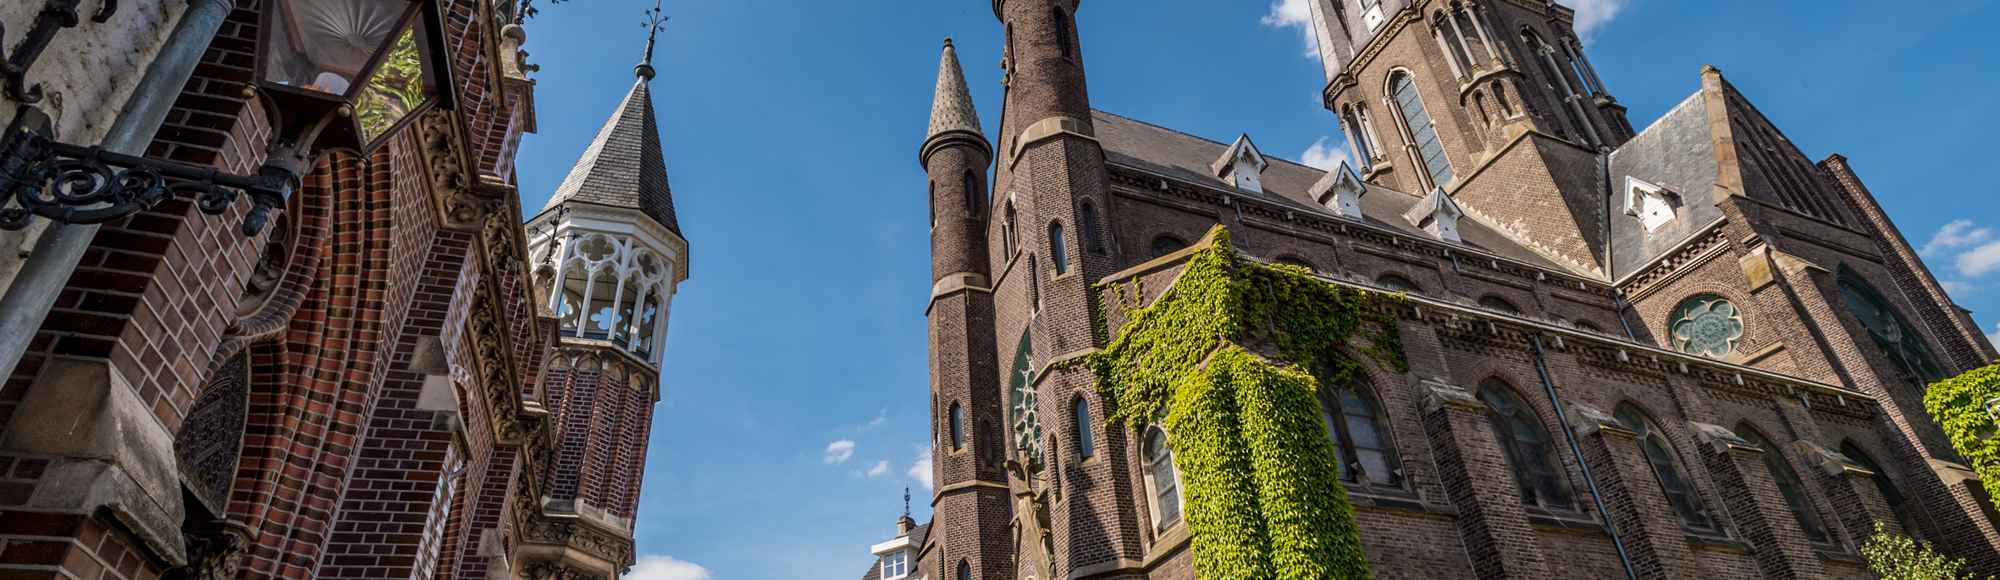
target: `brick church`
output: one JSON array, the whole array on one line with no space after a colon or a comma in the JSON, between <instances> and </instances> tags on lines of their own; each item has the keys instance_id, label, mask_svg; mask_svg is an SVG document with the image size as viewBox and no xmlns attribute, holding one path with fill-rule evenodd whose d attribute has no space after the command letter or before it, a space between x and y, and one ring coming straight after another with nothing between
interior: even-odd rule
<instances>
[{"instance_id":1,"label":"brick church","mask_svg":"<svg viewBox=\"0 0 2000 580\"><path fill-rule=\"evenodd\" d=\"M0 6L11 58L0 81L0 119L10 124L0 149L1 238L23 250L0 257L0 357L11 371L0 391L0 578L113 580L273 578L611 580L635 565L633 530L671 300L687 273L687 243L676 220L649 84L655 77L650 37L628 94L596 101L616 109L545 208L529 213L515 184L515 156L524 133L536 131L534 87L517 3L491 0L129 0L80 11L75 0ZM74 202L50 192L94 187L118 193Z\"/></svg>"},{"instance_id":2,"label":"brick church","mask_svg":"<svg viewBox=\"0 0 2000 580\"><path fill-rule=\"evenodd\" d=\"M1402 293L1373 311L1399 341L1407 372L1375 364L1316 393L1325 457L1288 457L1256 464L1260 470L1297 462L1335 466L1358 547L1373 578L1873 578L1859 548L1878 528L1920 539L1983 574L2000 573L2000 513L1920 404L1927 384L1992 362L1997 354L1962 308L1955 306L1841 155L1812 160L1711 66L1687 78L1700 87L1662 117L1636 129L1594 71L1572 29L1574 10L1550 2L1509 0L1309 0L1327 83L1320 97L1348 134L1358 165L1323 171L1263 154L1248 135L1223 144L1091 108L1074 0L993 0L1004 35L1005 95L996 136L983 133L951 42L946 43L921 163L928 174L934 287L928 308L935 489L931 523L902 519L864 580L1183 579L1216 574L1198 568L1220 535L1265 533L1253 523L1190 530L1220 502L1195 486L1185 438L1159 421L1107 421L1118 409L1088 360L1125 339L1123 322L1175 292L1196 259L1220 247L1238 268L1280 263L1343 292ZM1359 358L1370 346L1356 339L1317 356ZM1276 561L1280 547L1235 543Z\"/></svg>"}]
</instances>

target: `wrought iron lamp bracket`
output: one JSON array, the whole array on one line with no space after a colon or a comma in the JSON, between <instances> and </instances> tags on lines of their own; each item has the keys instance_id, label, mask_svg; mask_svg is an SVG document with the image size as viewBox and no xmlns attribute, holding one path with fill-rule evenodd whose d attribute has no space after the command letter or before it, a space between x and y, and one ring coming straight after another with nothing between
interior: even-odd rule
<instances>
[{"instance_id":1,"label":"wrought iron lamp bracket","mask_svg":"<svg viewBox=\"0 0 2000 580\"><path fill-rule=\"evenodd\" d=\"M48 0L36 17L35 22L12 52L0 60L0 84L4 84L9 97L24 103L37 103L45 96L39 84L28 84L25 79L26 71L33 66L58 32L62 29L76 27L81 21L76 9L82 0ZM117 0L100 0L99 10L90 16L93 22L104 23L118 10ZM0 47L6 47L4 25L0 25Z\"/></svg>"},{"instance_id":2,"label":"wrought iron lamp bracket","mask_svg":"<svg viewBox=\"0 0 2000 580\"><path fill-rule=\"evenodd\" d=\"M193 194L196 207L209 215L223 214L242 194L250 194L253 204L240 225L243 236L255 236L267 225L272 208L277 207L300 185L296 171L268 163L253 176L236 175L215 169L105 151L100 147L86 147L59 142L49 137L51 122L38 108L23 105L0 139L0 204L11 198L16 204L0 206L0 229L15 230L27 227L37 215L64 224L100 224L120 219L151 207L170 195Z\"/></svg>"}]
</instances>

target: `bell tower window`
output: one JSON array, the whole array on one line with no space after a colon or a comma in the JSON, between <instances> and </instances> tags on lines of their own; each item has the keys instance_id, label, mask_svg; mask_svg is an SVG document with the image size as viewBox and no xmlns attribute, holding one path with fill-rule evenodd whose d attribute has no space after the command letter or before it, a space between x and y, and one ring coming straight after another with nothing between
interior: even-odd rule
<instances>
[{"instance_id":1,"label":"bell tower window","mask_svg":"<svg viewBox=\"0 0 2000 580\"><path fill-rule=\"evenodd\" d=\"M1397 105L1407 131L1407 138L1417 154L1417 160L1431 182L1421 189L1443 187L1454 179L1453 172L1433 123L1409 73L1399 71L1391 77L1388 88L1393 103Z\"/></svg>"}]
</instances>

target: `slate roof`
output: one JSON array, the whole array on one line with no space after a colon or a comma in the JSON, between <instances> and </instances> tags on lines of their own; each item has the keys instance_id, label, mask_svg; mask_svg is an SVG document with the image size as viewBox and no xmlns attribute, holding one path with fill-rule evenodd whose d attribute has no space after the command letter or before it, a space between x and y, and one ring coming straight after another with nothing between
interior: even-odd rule
<instances>
[{"instance_id":1,"label":"slate roof","mask_svg":"<svg viewBox=\"0 0 2000 580\"><path fill-rule=\"evenodd\" d=\"M927 137L934 137L946 132L961 131L977 135L981 134L979 121L951 39L946 39L943 48L939 73Z\"/></svg>"},{"instance_id":2,"label":"slate roof","mask_svg":"<svg viewBox=\"0 0 2000 580\"><path fill-rule=\"evenodd\" d=\"M1207 185L1224 190L1236 190L1235 186L1209 174L1211 164L1231 146L1099 110L1093 112L1093 127L1110 164L1161 175L1182 182ZM1245 191L1243 196L1265 200L1304 211L1330 215L1334 212L1313 200L1307 191L1328 172L1266 154L1269 165L1259 177L1266 194L1259 196ZM1424 197L1365 182L1366 192L1360 200L1364 224L1414 237L1435 239L1401 217ZM1464 219L1458 223L1462 246L1557 271L1569 270L1474 220Z\"/></svg>"},{"instance_id":3,"label":"slate roof","mask_svg":"<svg viewBox=\"0 0 2000 580\"><path fill-rule=\"evenodd\" d=\"M680 235L671 195L658 128L647 81L641 76L551 198L544 211L570 200L639 210L676 234Z\"/></svg>"}]
</instances>

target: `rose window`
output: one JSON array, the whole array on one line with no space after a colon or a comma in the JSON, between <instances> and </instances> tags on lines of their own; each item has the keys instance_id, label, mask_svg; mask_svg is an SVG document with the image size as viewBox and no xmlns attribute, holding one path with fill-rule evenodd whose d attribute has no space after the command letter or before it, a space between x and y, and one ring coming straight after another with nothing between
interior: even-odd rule
<instances>
[{"instance_id":1,"label":"rose window","mask_svg":"<svg viewBox=\"0 0 2000 580\"><path fill-rule=\"evenodd\" d=\"M1744 332L1744 326L1740 311L1725 299L1714 296L1703 296L1686 301L1674 314L1669 325L1673 348L1686 353L1713 358L1720 358L1734 351Z\"/></svg>"}]
</instances>

